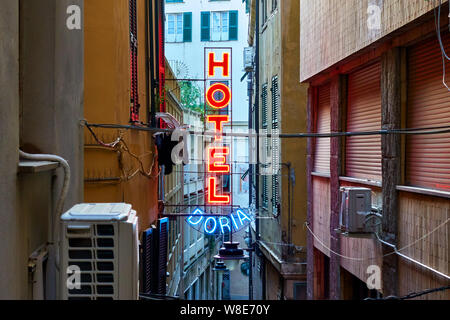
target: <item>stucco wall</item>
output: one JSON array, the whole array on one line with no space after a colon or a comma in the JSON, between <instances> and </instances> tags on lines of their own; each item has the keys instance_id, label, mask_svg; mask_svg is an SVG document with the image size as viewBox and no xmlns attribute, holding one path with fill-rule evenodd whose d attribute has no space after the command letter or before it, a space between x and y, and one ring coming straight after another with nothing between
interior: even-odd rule
<instances>
[{"instance_id":1,"label":"stucco wall","mask_svg":"<svg viewBox=\"0 0 450 320\"><path fill-rule=\"evenodd\" d=\"M130 59L129 0L98 0L85 2L85 84L84 89L85 109L84 116L89 123L106 123L128 125L130 118ZM121 131L113 129L95 129L98 138L108 143L116 140L120 134L132 153L139 158L146 173L151 172L152 179L136 172L140 167L140 163L129 153L123 150L105 148L98 145L90 133L85 129L85 163L84 178L88 180L85 184L84 194L86 202L126 202L131 204L138 214L140 231L145 230L157 218L157 201L158 173L155 156L155 147L150 133L136 130ZM140 109L140 121L147 122L146 86L145 55L145 0L137 0L138 26L138 78ZM99 181L99 179L116 179L120 180L106 181Z\"/></svg>"},{"instance_id":2,"label":"stucco wall","mask_svg":"<svg viewBox=\"0 0 450 320\"><path fill-rule=\"evenodd\" d=\"M18 0L5 0L0 3L0 34L5 35L0 42L0 97L0 152L0 234L3 244L0 254L0 299L18 298L19 289L16 285L20 276L15 272L18 267L18 260L16 254L18 246L16 239L18 229L17 208L17 187L16 180L18 157L19 133L18 115L19 97L19 63L18 59L19 41L18 35L19 25L19 11Z\"/></svg>"}]
</instances>

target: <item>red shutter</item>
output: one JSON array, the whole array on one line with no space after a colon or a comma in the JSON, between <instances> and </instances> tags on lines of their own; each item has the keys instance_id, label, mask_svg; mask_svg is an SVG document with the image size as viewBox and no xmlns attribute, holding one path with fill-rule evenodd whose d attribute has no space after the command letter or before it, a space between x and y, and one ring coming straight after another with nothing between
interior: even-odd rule
<instances>
[{"instance_id":1,"label":"red shutter","mask_svg":"<svg viewBox=\"0 0 450 320\"><path fill-rule=\"evenodd\" d=\"M351 132L376 131L381 129L381 97L380 78L381 66L379 62L350 74L348 78L348 100L347 123L347 131ZM381 135L372 135L370 136L351 136L346 139L346 175L350 177L381 181Z\"/></svg>"},{"instance_id":2,"label":"red shutter","mask_svg":"<svg viewBox=\"0 0 450 320\"><path fill-rule=\"evenodd\" d=\"M450 93L442 83L443 69L441 53L437 38L433 35L433 38L410 49L409 54L409 71L407 124L408 128L418 128L446 126L450 125ZM407 183L411 185L445 190L450 191L450 134L419 135L408 136L406 152L406 175ZM450 54L450 37L448 33L442 38L446 52ZM450 77L447 72L446 83L450 83Z\"/></svg>"},{"instance_id":3,"label":"red shutter","mask_svg":"<svg viewBox=\"0 0 450 320\"><path fill-rule=\"evenodd\" d=\"M140 104L139 104L138 81L138 55L137 32L137 7L136 0L129 0L129 12L130 34L130 55L131 87L130 102L131 106L130 111L130 122L139 122L139 110Z\"/></svg>"},{"instance_id":4,"label":"red shutter","mask_svg":"<svg viewBox=\"0 0 450 320\"><path fill-rule=\"evenodd\" d=\"M317 116L316 133L330 133L331 129L330 102L330 85L328 84L322 86L318 88L317 110ZM317 172L329 174L330 172L330 138L316 138L315 147L315 160L314 171Z\"/></svg>"}]
</instances>

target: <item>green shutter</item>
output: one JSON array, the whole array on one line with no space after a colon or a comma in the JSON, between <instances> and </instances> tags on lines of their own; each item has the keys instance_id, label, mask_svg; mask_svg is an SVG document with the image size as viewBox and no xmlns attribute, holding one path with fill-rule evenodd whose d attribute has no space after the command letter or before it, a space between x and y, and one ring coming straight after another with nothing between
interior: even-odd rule
<instances>
[{"instance_id":1,"label":"green shutter","mask_svg":"<svg viewBox=\"0 0 450 320\"><path fill-rule=\"evenodd\" d=\"M185 12L183 15L183 42L192 42L192 13L190 12Z\"/></svg>"},{"instance_id":2,"label":"green shutter","mask_svg":"<svg viewBox=\"0 0 450 320\"><path fill-rule=\"evenodd\" d=\"M201 41L210 41L210 12L201 12Z\"/></svg>"},{"instance_id":3,"label":"green shutter","mask_svg":"<svg viewBox=\"0 0 450 320\"><path fill-rule=\"evenodd\" d=\"M238 11L230 11L229 14L229 25L230 23L229 30L229 40L238 40Z\"/></svg>"}]
</instances>

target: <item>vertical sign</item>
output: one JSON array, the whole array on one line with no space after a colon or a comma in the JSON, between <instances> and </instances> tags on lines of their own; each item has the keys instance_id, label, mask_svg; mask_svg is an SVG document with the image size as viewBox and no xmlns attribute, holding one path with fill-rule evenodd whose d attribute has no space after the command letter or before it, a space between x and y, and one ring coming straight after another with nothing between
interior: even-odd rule
<instances>
[{"instance_id":1,"label":"vertical sign","mask_svg":"<svg viewBox=\"0 0 450 320\"><path fill-rule=\"evenodd\" d=\"M231 159L231 148L230 143L227 143L223 137L223 133L225 126L231 124L232 86L232 52L231 48L205 48L205 112L207 125L209 130L215 133L214 142L210 144L206 151L206 175L205 179L206 183L205 189L207 189L206 198L207 204L214 205L230 205L232 192L231 187L231 168L229 159Z\"/></svg>"}]
</instances>

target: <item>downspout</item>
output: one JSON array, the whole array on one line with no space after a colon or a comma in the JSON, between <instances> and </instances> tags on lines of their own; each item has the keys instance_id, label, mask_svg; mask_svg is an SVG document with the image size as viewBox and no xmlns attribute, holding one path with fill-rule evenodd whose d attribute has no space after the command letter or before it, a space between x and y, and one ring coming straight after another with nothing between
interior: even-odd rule
<instances>
[{"instance_id":1,"label":"downspout","mask_svg":"<svg viewBox=\"0 0 450 320\"><path fill-rule=\"evenodd\" d=\"M260 231L259 214L260 202L259 181L260 171L259 164L260 162L259 153L259 103L260 82L259 75L260 77L259 62L259 44L260 16L259 8L260 8L259 0L255 0L256 12L256 25L255 29L256 37L255 48L256 46L255 55L255 129L257 137L256 148L257 146L256 165L256 179L257 179L255 188L256 198L255 202L256 212L256 223L255 221L256 229L256 241L258 242L260 239Z\"/></svg>"}]
</instances>

